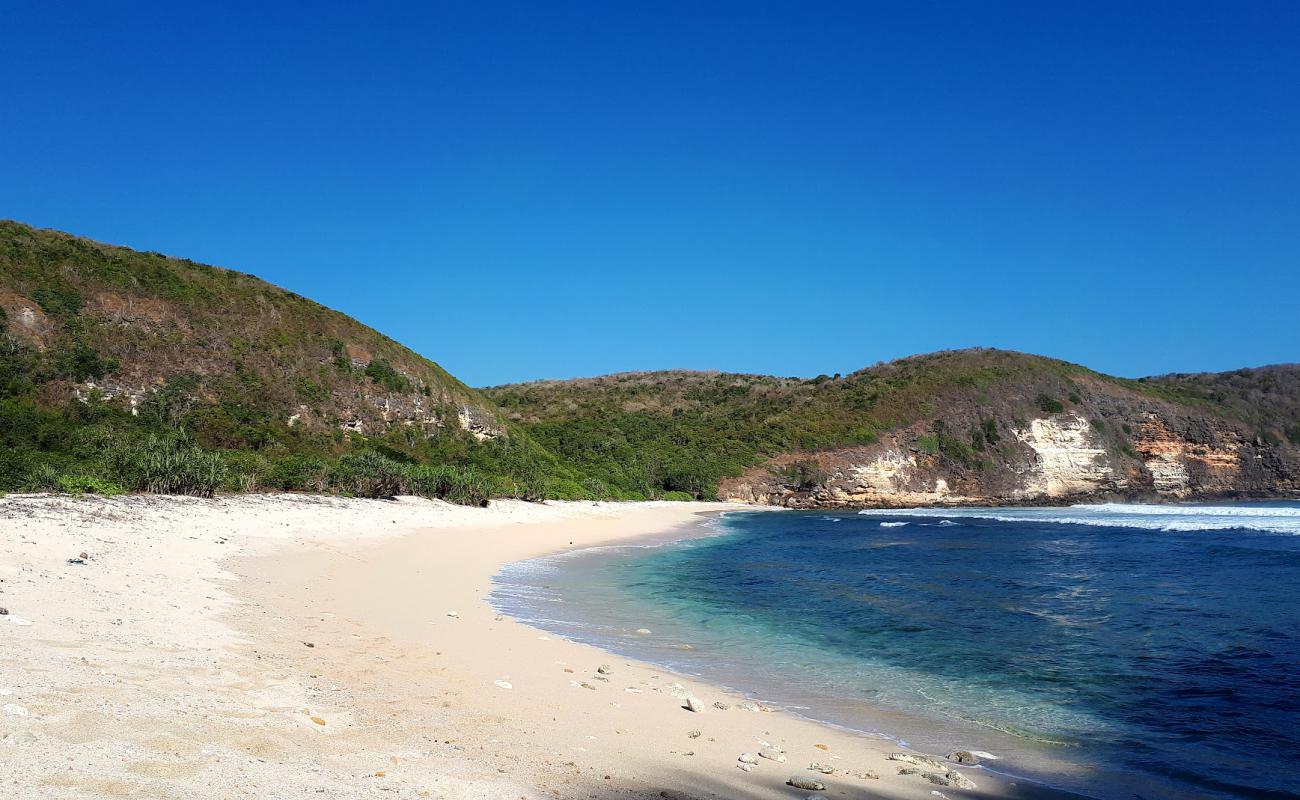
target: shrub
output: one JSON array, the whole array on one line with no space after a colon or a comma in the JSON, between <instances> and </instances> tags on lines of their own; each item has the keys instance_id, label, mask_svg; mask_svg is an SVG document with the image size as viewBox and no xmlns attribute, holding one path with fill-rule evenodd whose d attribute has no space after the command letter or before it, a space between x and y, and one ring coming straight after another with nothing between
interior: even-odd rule
<instances>
[{"instance_id":1,"label":"shrub","mask_svg":"<svg viewBox=\"0 0 1300 800\"><path fill-rule=\"evenodd\" d=\"M1036 403L1038 408L1047 413L1052 414L1059 413L1064 410L1063 404L1058 400L1044 393L1037 396Z\"/></svg>"},{"instance_id":2,"label":"shrub","mask_svg":"<svg viewBox=\"0 0 1300 800\"><path fill-rule=\"evenodd\" d=\"M211 497L226 479L227 469L219 454L204 450L183 434L175 438L168 438L153 434L140 445L119 455L118 469L120 474L129 479L129 485L136 490L153 493Z\"/></svg>"},{"instance_id":3,"label":"shrub","mask_svg":"<svg viewBox=\"0 0 1300 800\"><path fill-rule=\"evenodd\" d=\"M88 493L106 496L112 496L124 493L125 489L118 484L91 476L75 475L63 475L58 478L58 489L66 494L79 495Z\"/></svg>"},{"instance_id":4,"label":"shrub","mask_svg":"<svg viewBox=\"0 0 1300 800\"><path fill-rule=\"evenodd\" d=\"M386 359L379 358L370 362L365 369L365 375L370 377L372 381L383 386L391 392L406 392L410 390L411 386L409 379L396 371Z\"/></svg>"},{"instance_id":5,"label":"shrub","mask_svg":"<svg viewBox=\"0 0 1300 800\"><path fill-rule=\"evenodd\" d=\"M407 473L408 489L412 494L445 500L464 505L485 506L491 493L489 483L474 470L448 465L419 465L408 468Z\"/></svg>"},{"instance_id":6,"label":"shrub","mask_svg":"<svg viewBox=\"0 0 1300 800\"><path fill-rule=\"evenodd\" d=\"M406 484L406 468L398 462L376 451L365 451L343 455L330 473L329 482L333 489L359 497L372 498L391 498L403 492Z\"/></svg>"}]
</instances>

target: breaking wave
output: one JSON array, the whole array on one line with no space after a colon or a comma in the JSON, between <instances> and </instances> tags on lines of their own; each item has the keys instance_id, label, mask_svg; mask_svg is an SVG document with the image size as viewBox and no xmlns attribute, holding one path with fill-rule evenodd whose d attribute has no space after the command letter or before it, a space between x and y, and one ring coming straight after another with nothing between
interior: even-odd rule
<instances>
[{"instance_id":1,"label":"breaking wave","mask_svg":"<svg viewBox=\"0 0 1300 800\"><path fill-rule=\"evenodd\" d=\"M1254 505L1159 505L1108 503L1091 505L1077 505L1061 508L990 508L968 507L900 509L868 509L857 512L866 516L936 518L944 520L979 519L1013 523L1022 522L1041 524L1070 524L1166 531L1190 531L1243 529L1274 533L1300 535L1300 505L1270 503Z\"/></svg>"}]
</instances>

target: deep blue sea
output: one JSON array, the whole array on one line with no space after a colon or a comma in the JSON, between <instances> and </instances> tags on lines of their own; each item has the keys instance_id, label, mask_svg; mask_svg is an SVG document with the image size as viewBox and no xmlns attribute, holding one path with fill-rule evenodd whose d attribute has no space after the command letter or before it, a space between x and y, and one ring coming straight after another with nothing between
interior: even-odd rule
<instances>
[{"instance_id":1,"label":"deep blue sea","mask_svg":"<svg viewBox=\"0 0 1300 800\"><path fill-rule=\"evenodd\" d=\"M1026 509L930 509L854 512L740 512L717 518L675 541L593 549L511 565L499 575L493 600L504 612L558 633L720 683L816 719L899 740L922 751L942 753L958 748L988 752L992 769L1098 798L1298 797L1300 753L1300 503L1243 503L1202 506L1105 505Z\"/></svg>"}]
</instances>

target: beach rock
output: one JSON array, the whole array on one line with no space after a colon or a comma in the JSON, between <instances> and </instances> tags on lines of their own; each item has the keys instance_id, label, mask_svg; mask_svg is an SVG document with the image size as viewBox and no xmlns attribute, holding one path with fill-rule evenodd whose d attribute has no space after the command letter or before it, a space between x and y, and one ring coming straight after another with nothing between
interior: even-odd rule
<instances>
[{"instance_id":1,"label":"beach rock","mask_svg":"<svg viewBox=\"0 0 1300 800\"><path fill-rule=\"evenodd\" d=\"M740 703L737 707L746 711L757 712L761 710L759 705L752 701L745 701Z\"/></svg>"},{"instance_id":2,"label":"beach rock","mask_svg":"<svg viewBox=\"0 0 1300 800\"><path fill-rule=\"evenodd\" d=\"M720 701L715 701L713 704L713 708L723 711L729 710L730 705L724 702Z\"/></svg>"},{"instance_id":3,"label":"beach rock","mask_svg":"<svg viewBox=\"0 0 1300 800\"><path fill-rule=\"evenodd\" d=\"M899 775L916 775L935 785L965 789L973 789L977 788L975 783L956 771L938 772L919 767L910 767L900 768Z\"/></svg>"},{"instance_id":4,"label":"beach rock","mask_svg":"<svg viewBox=\"0 0 1300 800\"><path fill-rule=\"evenodd\" d=\"M864 770L860 771L849 771L845 774L864 780L879 780L880 777L878 773L872 770Z\"/></svg>"},{"instance_id":5,"label":"beach rock","mask_svg":"<svg viewBox=\"0 0 1300 800\"><path fill-rule=\"evenodd\" d=\"M702 701L701 701L693 696L688 695L685 699L684 708L689 711L699 713L703 708Z\"/></svg>"},{"instance_id":6,"label":"beach rock","mask_svg":"<svg viewBox=\"0 0 1300 800\"><path fill-rule=\"evenodd\" d=\"M494 621L502 621L504 620L504 616L499 614L494 616Z\"/></svg>"},{"instance_id":7,"label":"beach rock","mask_svg":"<svg viewBox=\"0 0 1300 800\"><path fill-rule=\"evenodd\" d=\"M459 613L455 611L448 611L445 616L452 618L459 618Z\"/></svg>"},{"instance_id":8,"label":"beach rock","mask_svg":"<svg viewBox=\"0 0 1300 800\"><path fill-rule=\"evenodd\" d=\"M4 607L0 607L0 616L7 616L9 613L8 609Z\"/></svg>"},{"instance_id":9,"label":"beach rock","mask_svg":"<svg viewBox=\"0 0 1300 800\"><path fill-rule=\"evenodd\" d=\"M981 762L975 755L968 751L962 750L958 750L950 753L946 756L949 760L961 765L972 766L977 765Z\"/></svg>"},{"instance_id":10,"label":"beach rock","mask_svg":"<svg viewBox=\"0 0 1300 800\"><path fill-rule=\"evenodd\" d=\"M90 557L87 552L83 551L79 553L78 558L84 561L89 559Z\"/></svg>"},{"instance_id":11,"label":"beach rock","mask_svg":"<svg viewBox=\"0 0 1300 800\"><path fill-rule=\"evenodd\" d=\"M303 641L302 644L307 647L310 648L314 648L315 644L311 642L305 641Z\"/></svg>"},{"instance_id":12,"label":"beach rock","mask_svg":"<svg viewBox=\"0 0 1300 800\"><path fill-rule=\"evenodd\" d=\"M512 689L513 687L511 683L507 681L503 680L497 680L493 683L498 687L504 689Z\"/></svg>"},{"instance_id":13,"label":"beach rock","mask_svg":"<svg viewBox=\"0 0 1300 800\"><path fill-rule=\"evenodd\" d=\"M698 730L692 730L687 733L688 738L695 739L702 737L702 732Z\"/></svg>"},{"instance_id":14,"label":"beach rock","mask_svg":"<svg viewBox=\"0 0 1300 800\"><path fill-rule=\"evenodd\" d=\"M760 757L778 762L785 762L787 758L784 752L777 748L764 748L757 753Z\"/></svg>"},{"instance_id":15,"label":"beach rock","mask_svg":"<svg viewBox=\"0 0 1300 800\"><path fill-rule=\"evenodd\" d=\"M743 771L748 772L752 771L754 769L754 765L749 763L739 762L736 766Z\"/></svg>"},{"instance_id":16,"label":"beach rock","mask_svg":"<svg viewBox=\"0 0 1300 800\"><path fill-rule=\"evenodd\" d=\"M596 687L586 682L581 682L579 685L583 688L595 691Z\"/></svg>"},{"instance_id":17,"label":"beach rock","mask_svg":"<svg viewBox=\"0 0 1300 800\"><path fill-rule=\"evenodd\" d=\"M809 770L828 775L834 774L835 770L832 766L816 762L811 762L808 767Z\"/></svg>"},{"instance_id":18,"label":"beach rock","mask_svg":"<svg viewBox=\"0 0 1300 800\"><path fill-rule=\"evenodd\" d=\"M939 772L947 772L949 767L933 757L923 755L897 752L889 754L888 760L903 762L927 769Z\"/></svg>"},{"instance_id":19,"label":"beach rock","mask_svg":"<svg viewBox=\"0 0 1300 800\"><path fill-rule=\"evenodd\" d=\"M76 557L74 558L70 558L66 560L66 563L70 565L85 565L85 559L80 557Z\"/></svg>"},{"instance_id":20,"label":"beach rock","mask_svg":"<svg viewBox=\"0 0 1300 800\"><path fill-rule=\"evenodd\" d=\"M822 782L809 778L801 776L793 776L787 782L788 785L798 789L819 791L825 790L826 786Z\"/></svg>"},{"instance_id":21,"label":"beach rock","mask_svg":"<svg viewBox=\"0 0 1300 800\"><path fill-rule=\"evenodd\" d=\"M606 664L601 664L597 669L598 674L606 675L611 674L613 670L611 666Z\"/></svg>"},{"instance_id":22,"label":"beach rock","mask_svg":"<svg viewBox=\"0 0 1300 800\"><path fill-rule=\"evenodd\" d=\"M755 754L746 752L741 754L738 758L739 762L744 764L755 765L758 763L758 758Z\"/></svg>"}]
</instances>

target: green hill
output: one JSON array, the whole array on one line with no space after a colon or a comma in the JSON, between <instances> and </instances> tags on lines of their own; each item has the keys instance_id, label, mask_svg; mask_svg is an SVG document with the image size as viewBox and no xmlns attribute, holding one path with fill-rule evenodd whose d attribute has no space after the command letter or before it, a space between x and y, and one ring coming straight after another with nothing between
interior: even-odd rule
<instances>
[{"instance_id":1,"label":"green hill","mask_svg":"<svg viewBox=\"0 0 1300 800\"><path fill-rule=\"evenodd\" d=\"M353 319L249 275L0 221L0 490L211 492L302 489L382 496L406 492L477 503L491 496L574 498L728 498L796 506L1057 502L1106 497L1280 496L1300 491L1300 366L1279 366L1225 373L1122 380L1055 359L982 348L915 356L846 374L808 379L684 371L640 373L472 390L432 362Z\"/></svg>"},{"instance_id":2,"label":"green hill","mask_svg":"<svg viewBox=\"0 0 1300 800\"><path fill-rule=\"evenodd\" d=\"M694 372L631 373L568 381L547 381L490 388L485 393L545 447L582 470L625 492L683 491L697 497L723 497L798 505L958 502L1051 502L1086 496L1192 496L1287 493L1299 488L1294 415L1297 393L1294 368L1274 368L1293 376L1291 381L1275 380L1254 393L1201 390L1222 380L1214 376L1179 376L1139 381L1116 379L1057 359L978 348L911 357L848 374L805 379Z\"/></svg>"},{"instance_id":3,"label":"green hill","mask_svg":"<svg viewBox=\"0 0 1300 800\"><path fill-rule=\"evenodd\" d=\"M476 499L489 494L540 495L570 474L499 416L491 402L430 361L349 317L246 274L104 244L9 221L0 224L0 490L75 488L142 489L164 485L167 464L189 464L179 483L195 493L256 488L374 492L394 489L415 465L436 465L405 489Z\"/></svg>"}]
</instances>

